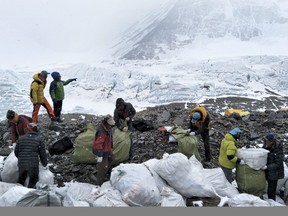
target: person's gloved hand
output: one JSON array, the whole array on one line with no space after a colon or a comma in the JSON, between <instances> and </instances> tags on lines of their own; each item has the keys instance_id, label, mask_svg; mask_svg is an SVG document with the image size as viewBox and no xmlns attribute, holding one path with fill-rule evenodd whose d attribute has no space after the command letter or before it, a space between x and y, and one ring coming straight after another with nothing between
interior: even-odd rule
<instances>
[{"instance_id":1,"label":"person's gloved hand","mask_svg":"<svg viewBox=\"0 0 288 216\"><path fill-rule=\"evenodd\" d=\"M123 130L125 132L127 132L128 131L128 127L124 127Z\"/></svg>"},{"instance_id":2,"label":"person's gloved hand","mask_svg":"<svg viewBox=\"0 0 288 216\"><path fill-rule=\"evenodd\" d=\"M189 135L191 136L195 136L197 134L194 132L190 132Z\"/></svg>"},{"instance_id":3,"label":"person's gloved hand","mask_svg":"<svg viewBox=\"0 0 288 216\"><path fill-rule=\"evenodd\" d=\"M260 169L262 170L266 170L267 168L266 164L265 166Z\"/></svg>"},{"instance_id":4,"label":"person's gloved hand","mask_svg":"<svg viewBox=\"0 0 288 216\"><path fill-rule=\"evenodd\" d=\"M46 166L43 167L44 170L47 170L48 168L47 164Z\"/></svg>"},{"instance_id":5,"label":"person's gloved hand","mask_svg":"<svg viewBox=\"0 0 288 216\"><path fill-rule=\"evenodd\" d=\"M104 157L97 157L97 162L100 163L102 162L103 158Z\"/></svg>"},{"instance_id":6,"label":"person's gloved hand","mask_svg":"<svg viewBox=\"0 0 288 216\"><path fill-rule=\"evenodd\" d=\"M191 129L187 129L186 132L186 134L189 134L191 131Z\"/></svg>"},{"instance_id":7,"label":"person's gloved hand","mask_svg":"<svg viewBox=\"0 0 288 216\"><path fill-rule=\"evenodd\" d=\"M128 121L130 120L130 117L126 117L125 120Z\"/></svg>"},{"instance_id":8,"label":"person's gloved hand","mask_svg":"<svg viewBox=\"0 0 288 216\"><path fill-rule=\"evenodd\" d=\"M244 160L242 160L238 163L241 165L245 165L245 164Z\"/></svg>"}]
</instances>

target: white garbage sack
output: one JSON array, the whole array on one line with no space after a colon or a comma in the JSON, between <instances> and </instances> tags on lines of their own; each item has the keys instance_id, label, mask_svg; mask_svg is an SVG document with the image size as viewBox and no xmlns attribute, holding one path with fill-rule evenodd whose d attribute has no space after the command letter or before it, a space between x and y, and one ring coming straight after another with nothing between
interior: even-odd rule
<instances>
[{"instance_id":1,"label":"white garbage sack","mask_svg":"<svg viewBox=\"0 0 288 216\"><path fill-rule=\"evenodd\" d=\"M22 197L16 204L16 207L55 207L62 206L62 203L60 198L55 192L55 191L35 190L31 190L23 196Z\"/></svg>"},{"instance_id":2,"label":"white garbage sack","mask_svg":"<svg viewBox=\"0 0 288 216\"><path fill-rule=\"evenodd\" d=\"M251 168L257 170L259 170L264 167L267 163L267 158L269 151L263 148L248 148L244 149L238 149L237 152L237 157L244 160L247 165Z\"/></svg>"},{"instance_id":3,"label":"white garbage sack","mask_svg":"<svg viewBox=\"0 0 288 216\"><path fill-rule=\"evenodd\" d=\"M105 182L104 182L98 190L97 193L99 194L97 198L93 203L93 207L129 207L129 205L125 203L122 199L122 197L121 192L113 187L109 181Z\"/></svg>"},{"instance_id":4,"label":"white garbage sack","mask_svg":"<svg viewBox=\"0 0 288 216\"><path fill-rule=\"evenodd\" d=\"M66 195L63 200L63 206L68 207L88 207L92 206L92 203L96 200L97 196L97 193L96 196L93 192L93 189L97 189L99 186L94 185L87 183L83 183L75 182L70 184Z\"/></svg>"},{"instance_id":5,"label":"white garbage sack","mask_svg":"<svg viewBox=\"0 0 288 216\"><path fill-rule=\"evenodd\" d=\"M151 173L147 167L142 164L121 164L112 169L110 180L112 186L120 191L122 195L122 200L130 206L155 206L161 203L161 199L160 192Z\"/></svg>"},{"instance_id":6,"label":"white garbage sack","mask_svg":"<svg viewBox=\"0 0 288 216\"><path fill-rule=\"evenodd\" d=\"M164 188L163 188L162 192L159 194L163 197L161 203L161 207L186 207L186 202L182 195L178 193L172 188L168 186Z\"/></svg>"},{"instance_id":7,"label":"white garbage sack","mask_svg":"<svg viewBox=\"0 0 288 216\"><path fill-rule=\"evenodd\" d=\"M23 186L16 186L11 188L3 194L0 198L0 207L15 207L17 202L26 194L30 191L34 190L36 189L27 188Z\"/></svg>"},{"instance_id":8,"label":"white garbage sack","mask_svg":"<svg viewBox=\"0 0 288 216\"><path fill-rule=\"evenodd\" d=\"M253 194L242 193L238 195L237 195L232 198L229 199L228 202L229 207L270 207L270 205L267 201L263 200L257 196L251 195Z\"/></svg>"},{"instance_id":9,"label":"white garbage sack","mask_svg":"<svg viewBox=\"0 0 288 216\"><path fill-rule=\"evenodd\" d=\"M1 196L10 189L16 186L21 186L20 184L14 183L9 183L0 181L0 196Z\"/></svg>"},{"instance_id":10,"label":"white garbage sack","mask_svg":"<svg viewBox=\"0 0 288 216\"><path fill-rule=\"evenodd\" d=\"M18 177L19 176L18 171L18 159L15 155L13 150L7 157L4 162L4 164L3 169L1 173L1 177L2 181L10 183L17 183Z\"/></svg>"},{"instance_id":11,"label":"white garbage sack","mask_svg":"<svg viewBox=\"0 0 288 216\"><path fill-rule=\"evenodd\" d=\"M231 184L229 182L226 178L224 173L222 169L220 168L214 168L212 169L203 169L205 176L207 179L213 186L217 193L218 194L223 197L227 196L227 197L231 198L239 194L238 190Z\"/></svg>"},{"instance_id":12,"label":"white garbage sack","mask_svg":"<svg viewBox=\"0 0 288 216\"><path fill-rule=\"evenodd\" d=\"M182 195L188 198L193 196L200 197L214 197L218 195L212 185L206 178L203 171L203 167L199 166L199 161L194 157L196 156L191 156L189 160L185 155L181 153L177 153L171 154L165 153L160 161L155 165L154 170L165 180L166 180L169 185Z\"/></svg>"}]
</instances>

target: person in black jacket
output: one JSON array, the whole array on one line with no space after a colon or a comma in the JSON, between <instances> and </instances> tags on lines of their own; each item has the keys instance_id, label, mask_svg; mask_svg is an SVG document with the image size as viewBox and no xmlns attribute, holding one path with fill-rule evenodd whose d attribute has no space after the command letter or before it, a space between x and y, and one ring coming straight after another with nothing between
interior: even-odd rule
<instances>
[{"instance_id":1,"label":"person in black jacket","mask_svg":"<svg viewBox=\"0 0 288 216\"><path fill-rule=\"evenodd\" d=\"M14 151L15 155L18 159L19 176L17 182L24 186L27 176L29 176L28 188L36 188L36 184L39 179L39 157L42 164L45 168L47 165L47 158L45 146L43 142L38 133L37 125L34 123L28 123L29 132L21 137L16 141L16 146Z\"/></svg>"},{"instance_id":2,"label":"person in black jacket","mask_svg":"<svg viewBox=\"0 0 288 216\"><path fill-rule=\"evenodd\" d=\"M122 98L118 98L116 101L116 107L114 111L114 118L115 124L117 127L119 129L126 132L127 131L129 130L131 132L130 137L131 145L129 153L129 159L131 160L133 157L133 151L132 132L133 134L132 118L135 116L136 112L136 111L132 104L124 101Z\"/></svg>"},{"instance_id":3,"label":"person in black jacket","mask_svg":"<svg viewBox=\"0 0 288 216\"><path fill-rule=\"evenodd\" d=\"M266 136L264 142L263 148L264 148L269 151L267 158L267 164L261 169L265 170L266 178L266 179L268 183L268 188L267 190L268 198L276 201L276 192L278 179L280 179L284 178L284 167L283 163L284 159L283 147L282 143L276 141L275 137L273 133L269 132Z\"/></svg>"}]
</instances>

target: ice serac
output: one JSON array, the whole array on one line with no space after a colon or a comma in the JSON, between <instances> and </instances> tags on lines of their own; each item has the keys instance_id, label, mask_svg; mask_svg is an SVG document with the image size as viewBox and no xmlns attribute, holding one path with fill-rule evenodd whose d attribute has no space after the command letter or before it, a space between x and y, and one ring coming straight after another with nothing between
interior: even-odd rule
<instances>
[{"instance_id":1,"label":"ice serac","mask_svg":"<svg viewBox=\"0 0 288 216\"><path fill-rule=\"evenodd\" d=\"M257 37L268 37L272 36L276 39L282 35L287 35L285 32L288 26L287 4L280 0L255 0L251 1L243 0L203 0L199 1L187 0L178 0L174 5L171 1L168 5L165 5L156 13L151 14L141 22L137 23L131 28L126 31L122 38L122 43L115 46L119 46L118 51L114 54L123 59L135 60L154 59L161 59L168 52L178 49L182 49L186 46L193 43L198 38L219 38L227 36L233 37L241 41L247 41ZM277 29L278 34L273 36L274 32Z\"/></svg>"}]
</instances>

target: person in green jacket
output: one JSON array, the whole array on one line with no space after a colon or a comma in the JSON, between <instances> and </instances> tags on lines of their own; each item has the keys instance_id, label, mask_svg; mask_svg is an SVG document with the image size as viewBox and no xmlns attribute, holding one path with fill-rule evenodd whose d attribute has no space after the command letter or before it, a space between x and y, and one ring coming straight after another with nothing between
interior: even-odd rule
<instances>
[{"instance_id":1,"label":"person in green jacket","mask_svg":"<svg viewBox=\"0 0 288 216\"><path fill-rule=\"evenodd\" d=\"M63 81L61 80L61 76L59 72L52 72L51 75L54 80L51 82L49 92L53 102L53 110L58 122L63 122L63 120L61 118L61 114L64 97L65 96L64 91L64 86L67 85L73 81L76 81L77 79L78 78L69 79L65 81Z\"/></svg>"},{"instance_id":2,"label":"person in green jacket","mask_svg":"<svg viewBox=\"0 0 288 216\"><path fill-rule=\"evenodd\" d=\"M226 179L231 183L232 183L234 179L233 176L232 169L236 167L236 164L244 165L245 163L244 161L237 157L237 146L236 148L237 140L240 138L241 132L239 128L234 128L228 132L224 137L221 143L219 155L218 160L218 162L225 175Z\"/></svg>"}]
</instances>

